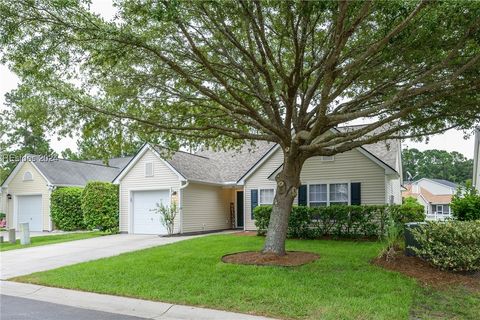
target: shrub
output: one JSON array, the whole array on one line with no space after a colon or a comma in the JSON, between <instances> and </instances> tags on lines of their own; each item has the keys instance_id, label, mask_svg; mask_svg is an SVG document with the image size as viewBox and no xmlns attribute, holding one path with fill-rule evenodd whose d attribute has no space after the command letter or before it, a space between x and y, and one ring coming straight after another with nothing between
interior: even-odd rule
<instances>
[{"instance_id":1,"label":"shrub","mask_svg":"<svg viewBox=\"0 0 480 320\"><path fill-rule=\"evenodd\" d=\"M158 203L156 204L156 208L152 209L152 211L158 214L160 214L160 219L162 224L167 230L168 235L172 235L174 231L175 221L178 211L176 202L171 202L173 203L169 206L165 205L162 203Z\"/></svg>"},{"instance_id":2,"label":"shrub","mask_svg":"<svg viewBox=\"0 0 480 320\"><path fill-rule=\"evenodd\" d=\"M415 239L419 244L419 248L410 248L433 265L443 270L460 271L480 271L480 220L478 221L458 221L436 222L429 222L416 229L412 229L412 233Z\"/></svg>"},{"instance_id":3,"label":"shrub","mask_svg":"<svg viewBox=\"0 0 480 320\"><path fill-rule=\"evenodd\" d=\"M463 188L459 188L456 193L453 197L451 204L452 214L455 219L461 221L480 220L480 194L470 183L466 183L468 184Z\"/></svg>"},{"instance_id":4,"label":"shrub","mask_svg":"<svg viewBox=\"0 0 480 320\"><path fill-rule=\"evenodd\" d=\"M118 186L110 183L102 182L89 182L83 191L82 198L82 209L84 216L84 222L88 229L98 229L109 232L114 233L118 232L119 224L119 203Z\"/></svg>"},{"instance_id":5,"label":"shrub","mask_svg":"<svg viewBox=\"0 0 480 320\"><path fill-rule=\"evenodd\" d=\"M394 221L399 224L403 224L411 222L423 222L426 218L424 206L418 203L417 199L412 197L408 197L403 200L402 205L393 205L390 209L390 213Z\"/></svg>"},{"instance_id":6,"label":"shrub","mask_svg":"<svg viewBox=\"0 0 480 320\"><path fill-rule=\"evenodd\" d=\"M54 190L51 195L51 218L57 229L68 231L83 229L85 228L84 220L81 205L81 203L83 188L77 187L62 187Z\"/></svg>"},{"instance_id":7,"label":"shrub","mask_svg":"<svg viewBox=\"0 0 480 320\"><path fill-rule=\"evenodd\" d=\"M289 222L287 236L291 238L298 238L311 239L325 236L348 237L383 237L386 232L386 226L390 218L397 224L401 224L412 221L423 221L425 217L422 206L421 215L418 211L418 207L414 207L414 212L412 213L409 205L396 205L392 206L380 205L366 205L358 206L336 205L321 207L293 206L292 211L289 217ZM260 235L265 234L268 227L272 206L257 206L254 210L255 223Z\"/></svg>"}]
</instances>

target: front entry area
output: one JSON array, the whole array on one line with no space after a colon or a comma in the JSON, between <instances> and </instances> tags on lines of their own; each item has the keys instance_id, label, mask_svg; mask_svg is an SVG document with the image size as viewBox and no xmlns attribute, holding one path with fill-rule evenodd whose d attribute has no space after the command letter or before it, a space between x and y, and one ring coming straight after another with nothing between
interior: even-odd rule
<instances>
[{"instance_id":1,"label":"front entry area","mask_svg":"<svg viewBox=\"0 0 480 320\"><path fill-rule=\"evenodd\" d=\"M242 191L237 191L236 194L236 227L239 228L243 228L244 226L244 192Z\"/></svg>"},{"instance_id":2,"label":"front entry area","mask_svg":"<svg viewBox=\"0 0 480 320\"><path fill-rule=\"evenodd\" d=\"M131 214L133 214L133 233L138 234L166 234L167 232L161 221L161 215L153 211L156 207L156 204L170 205L170 190L150 190L148 191L136 191L132 192L132 201Z\"/></svg>"},{"instance_id":3,"label":"front entry area","mask_svg":"<svg viewBox=\"0 0 480 320\"><path fill-rule=\"evenodd\" d=\"M16 211L17 215L17 230L20 230L20 223L29 223L29 227L30 231L43 231L42 220L42 195L27 195L25 196L17 196L17 207Z\"/></svg>"}]
</instances>

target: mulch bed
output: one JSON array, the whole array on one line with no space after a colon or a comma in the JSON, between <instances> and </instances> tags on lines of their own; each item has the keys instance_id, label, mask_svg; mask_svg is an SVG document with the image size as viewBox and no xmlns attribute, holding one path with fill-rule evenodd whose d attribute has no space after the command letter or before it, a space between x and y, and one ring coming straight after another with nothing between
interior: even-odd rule
<instances>
[{"instance_id":1,"label":"mulch bed","mask_svg":"<svg viewBox=\"0 0 480 320\"><path fill-rule=\"evenodd\" d=\"M249 251L247 252L243 252L226 255L222 257L222 261L226 263L250 265L269 266L279 266L290 267L303 265L317 260L320 256L317 254L309 252L293 251L287 251L286 255L282 256L278 256L274 254L269 253L265 254L260 252L254 251Z\"/></svg>"},{"instance_id":2,"label":"mulch bed","mask_svg":"<svg viewBox=\"0 0 480 320\"><path fill-rule=\"evenodd\" d=\"M455 285L463 285L476 290L480 290L480 272L467 274L465 273L458 273L440 270L434 267L427 262L417 257L405 256L403 251L397 251L390 261L386 261L385 257L380 257L373 260L372 263L386 269L396 271L416 279L422 284L437 287L447 287Z\"/></svg>"}]
</instances>

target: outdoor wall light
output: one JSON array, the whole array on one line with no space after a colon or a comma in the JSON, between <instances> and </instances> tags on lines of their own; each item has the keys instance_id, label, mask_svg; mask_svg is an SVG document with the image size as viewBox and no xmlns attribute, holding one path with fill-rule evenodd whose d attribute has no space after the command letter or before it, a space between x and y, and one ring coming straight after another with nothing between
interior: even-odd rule
<instances>
[{"instance_id":1,"label":"outdoor wall light","mask_svg":"<svg viewBox=\"0 0 480 320\"><path fill-rule=\"evenodd\" d=\"M12 199L12 195L11 194L7 194L7 199L10 200Z\"/></svg>"}]
</instances>

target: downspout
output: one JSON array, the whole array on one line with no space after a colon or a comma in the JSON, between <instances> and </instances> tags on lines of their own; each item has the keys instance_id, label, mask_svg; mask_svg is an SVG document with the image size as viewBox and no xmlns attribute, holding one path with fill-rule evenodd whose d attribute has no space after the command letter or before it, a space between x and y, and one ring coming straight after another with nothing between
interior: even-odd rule
<instances>
[{"instance_id":1,"label":"downspout","mask_svg":"<svg viewBox=\"0 0 480 320\"><path fill-rule=\"evenodd\" d=\"M183 192L182 190L189 186L189 182L190 181L186 180L186 183L180 186L179 191L179 207L180 219L179 224L180 222L179 233L182 234L183 232Z\"/></svg>"}]
</instances>

